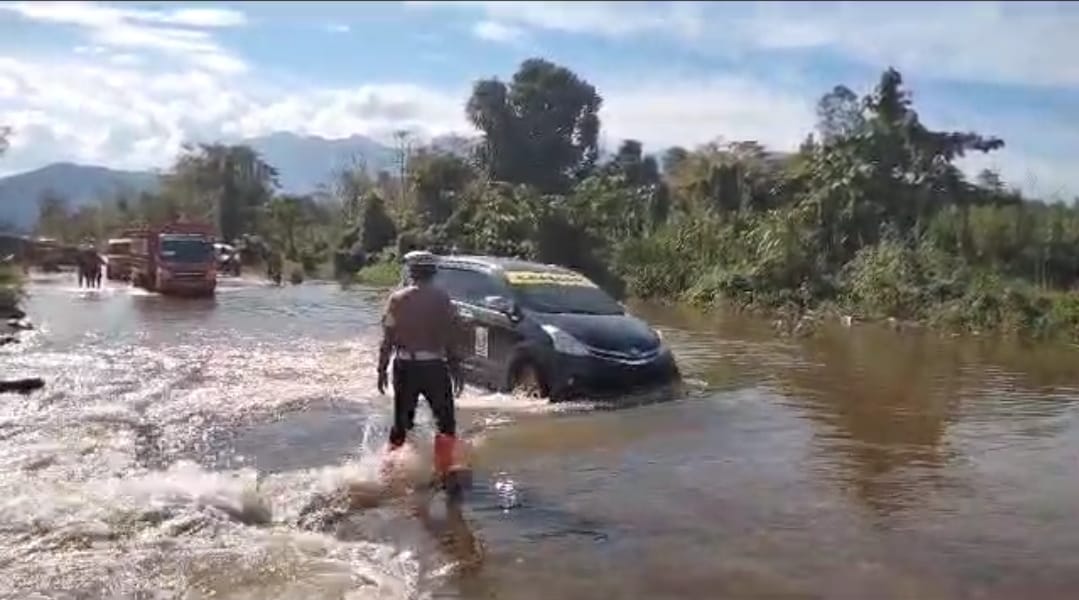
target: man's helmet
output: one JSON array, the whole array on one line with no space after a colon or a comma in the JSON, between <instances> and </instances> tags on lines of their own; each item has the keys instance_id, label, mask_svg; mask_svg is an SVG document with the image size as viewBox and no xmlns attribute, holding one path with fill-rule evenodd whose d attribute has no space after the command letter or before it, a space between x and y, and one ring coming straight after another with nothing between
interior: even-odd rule
<instances>
[{"instance_id":1,"label":"man's helmet","mask_svg":"<svg viewBox=\"0 0 1079 600\"><path fill-rule=\"evenodd\" d=\"M414 277L417 276L431 275L435 272L437 263L437 257L432 253L425 251L410 251L404 257L404 262L410 275Z\"/></svg>"}]
</instances>

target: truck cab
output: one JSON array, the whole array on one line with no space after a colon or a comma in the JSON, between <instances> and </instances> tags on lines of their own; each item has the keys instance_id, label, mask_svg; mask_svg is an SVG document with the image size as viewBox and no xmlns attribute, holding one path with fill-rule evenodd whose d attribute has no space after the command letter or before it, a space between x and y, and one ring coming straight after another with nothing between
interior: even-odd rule
<instances>
[{"instance_id":1,"label":"truck cab","mask_svg":"<svg viewBox=\"0 0 1079 600\"><path fill-rule=\"evenodd\" d=\"M110 280L126 281L130 279L131 271L131 252L132 240L129 238L114 238L108 240L106 251L106 277Z\"/></svg>"}]
</instances>

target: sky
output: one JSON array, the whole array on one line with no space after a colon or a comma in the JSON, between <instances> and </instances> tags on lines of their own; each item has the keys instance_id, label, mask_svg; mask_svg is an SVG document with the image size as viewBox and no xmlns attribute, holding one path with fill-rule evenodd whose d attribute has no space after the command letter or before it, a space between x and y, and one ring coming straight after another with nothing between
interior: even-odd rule
<instances>
[{"instance_id":1,"label":"sky","mask_svg":"<svg viewBox=\"0 0 1079 600\"><path fill-rule=\"evenodd\" d=\"M1073 199L1079 191L1079 3L695 2L294 2L58 3L0 2L0 124L12 127L11 147L0 161L0 174L16 173L61 160L139 170L168 165L186 141L226 141L284 131L338 138L360 133L387 142L395 129L408 128L420 138L447 133L475 134L463 112L473 81L494 76L508 81L523 59L542 57L569 68L596 86L602 97L603 144L613 149L625 137L641 140L649 152L675 145L690 147L716 140L757 140L777 150L793 150L815 126L815 102L838 83L865 94L889 65L901 71L924 123L934 129L971 130L1004 138L1004 150L964 159L964 169L997 168L1008 183L1048 199Z\"/></svg>"}]
</instances>

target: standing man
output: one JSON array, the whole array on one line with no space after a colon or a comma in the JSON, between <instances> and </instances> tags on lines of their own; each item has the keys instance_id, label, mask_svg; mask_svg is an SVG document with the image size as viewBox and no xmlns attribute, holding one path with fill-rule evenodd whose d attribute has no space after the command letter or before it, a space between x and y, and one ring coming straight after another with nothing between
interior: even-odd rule
<instances>
[{"instance_id":1,"label":"standing man","mask_svg":"<svg viewBox=\"0 0 1079 600\"><path fill-rule=\"evenodd\" d=\"M391 294L383 316L383 338L380 348L377 385L380 393L385 393L389 360L393 356L392 379L394 394L394 421L389 441L391 451L400 447L413 427L418 398L422 393L434 416L438 431L435 439L434 462L437 475L444 480L453 464L456 435L454 396L463 390L463 381L457 349L454 343L456 332L456 311L447 293L431 283L437 271L435 255L424 251L413 251L403 257L412 283Z\"/></svg>"}]
</instances>

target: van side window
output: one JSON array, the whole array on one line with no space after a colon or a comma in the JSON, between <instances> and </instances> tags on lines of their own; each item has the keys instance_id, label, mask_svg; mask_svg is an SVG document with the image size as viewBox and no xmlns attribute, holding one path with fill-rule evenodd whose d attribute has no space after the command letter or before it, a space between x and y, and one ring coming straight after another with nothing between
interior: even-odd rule
<instances>
[{"instance_id":1,"label":"van side window","mask_svg":"<svg viewBox=\"0 0 1079 600\"><path fill-rule=\"evenodd\" d=\"M453 300L475 304L480 304L485 297L493 295L504 295L504 291L492 277L481 272L461 269L446 268L439 268L434 280L435 285L445 290Z\"/></svg>"}]
</instances>

